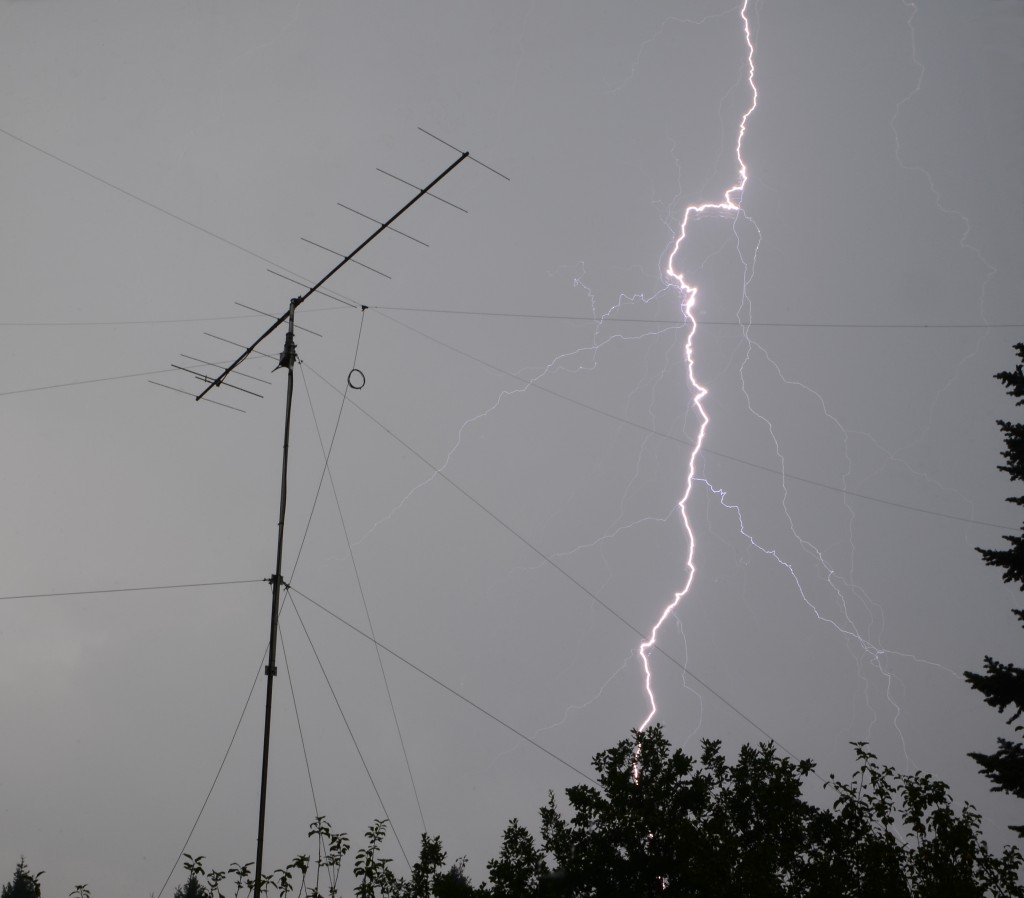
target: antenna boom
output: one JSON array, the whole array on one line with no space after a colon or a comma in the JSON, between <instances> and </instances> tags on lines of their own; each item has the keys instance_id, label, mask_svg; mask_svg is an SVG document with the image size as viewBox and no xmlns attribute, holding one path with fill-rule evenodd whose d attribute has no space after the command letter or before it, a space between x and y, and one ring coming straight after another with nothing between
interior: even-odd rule
<instances>
[{"instance_id":1,"label":"antenna boom","mask_svg":"<svg viewBox=\"0 0 1024 898\"><path fill-rule=\"evenodd\" d=\"M212 389L221 385L227 376L253 352L259 344L289 318L290 314L310 296L321 288L328 280L361 251L386 230L400 217L459 165L469 157L468 151L463 151L460 156L431 181L426 187L419 188L417 194L382 224L348 255L344 257L318 281L301 295L293 300L288 311L280 316L229 366L202 391L196 398L201 399Z\"/></svg>"}]
</instances>

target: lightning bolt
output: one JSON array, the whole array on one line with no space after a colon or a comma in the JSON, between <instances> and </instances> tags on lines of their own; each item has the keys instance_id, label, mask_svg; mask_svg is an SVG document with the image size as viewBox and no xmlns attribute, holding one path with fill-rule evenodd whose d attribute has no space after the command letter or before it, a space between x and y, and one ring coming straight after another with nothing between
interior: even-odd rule
<instances>
[{"instance_id":1,"label":"lightning bolt","mask_svg":"<svg viewBox=\"0 0 1024 898\"><path fill-rule=\"evenodd\" d=\"M795 586L793 597L807 606L819 621L846 642L864 687L873 727L877 717L868 697L868 674L881 677L894 728L909 764L895 687L900 682L890 667L894 658L927 664L955 676L948 668L914 655L883 648L879 637L884 621L881 607L854 581L854 511L845 493L853 468L850 453L850 433L868 438L893 462L910 467L898 454L882 447L870 434L846 430L820 393L800 381L789 378L750 333L751 305L750 293L762 232L742 204L749 177L743 150L750 121L758 107L752 0L744 0L728 15L738 14L745 51L745 65L733 87L749 93L750 100L739 119L731 156L735 172L731 184L715 199L686 206L670 251L661 290L652 297L622 295L603 315L582 274L574 278L573 287L586 292L596 326L589 344L558 355L546 364L513 375L521 386L502 390L489 406L462 423L449 451L438 467L404 496L390 512L371 526L353 545L368 539L405 507L421 489L444 475L469 432L489 416L541 386L543 381L558 373L577 374L595 370L601 354L615 349L616 344L636 344L671 331L686 332L683 355L691 404L699 426L688 457L683 495L671 508L678 508L687 547L683 586L664 607L636 651L640 657L648 709L639 729L647 729L658 713L651 659L667 621L674 617L685 649L686 639L677 613L697 580L696 556L697 538L691 505L706 491L735 518L738 534L762 555L778 563ZM699 352L697 308L701 298L697 285L699 266L684 271L683 259L689 236L703 221L731 221L733 234L715 252L723 251L734 239L744 272L736 316L747 349L738 369L747 411L765 430L778 459L782 482L781 513L794 542L787 550L773 545L767 539L752 535L738 505L728 501L725 492L698 475L710 424L706 403L708 389L696 376ZM767 411L761 411L748 389L749 370L763 360L785 390L804 392L814 399L815 409L838 434L844 466L839 477L844 493L850 553L848 569L840 573L822 550L800 533L791 504L781 439ZM631 336L609 333L604 329L619 309L654 299L668 291L680 297L684 321ZM599 550L633 527L666 522L665 507L630 521L621 502L618 515L603 534L573 548L543 555L547 564L587 549ZM539 732L562 725L573 712L595 702L625 667L618 668L590 701L568 707L560 720ZM903 105L920 89L922 69L912 91L898 103L891 124L895 136L895 122ZM802 565L809 566L827 594L824 600L810 588L812 577ZM969 224L965 218L961 246L972 251ZM924 172L938 209L948 213L939 200L932 179ZM912 29L916 5L908 0L900 0L910 12L907 24ZM897 136L896 153L902 167L909 171L919 171L902 160ZM399 326L407 326L381 310L380 314ZM640 472L639 459L626 493ZM455 348L421 333L444 347ZM911 468L915 476L931 478Z\"/></svg>"},{"instance_id":2,"label":"lightning bolt","mask_svg":"<svg viewBox=\"0 0 1024 898\"><path fill-rule=\"evenodd\" d=\"M682 309L690 324L685 347L686 368L695 407L700 418L700 426L689 457L685 490L678 504L687 541L686 576L683 587L664 608L647 638L641 642L639 650L644 672L644 686L650 709L639 729L646 729L657 714L657 704L653 689L650 654L656 645L659 631L691 591L696 574L695 558L696 540L689 514L689 501L693 493L697 460L701 452L710 420L703 402L709 391L696 378L694 342L699 328L693 313L698 301L698 288L687 281L684 273L675 268L674 261L685 243L691 224L705 217L727 215L735 218L742 213L742 195L748 180L748 170L743 157L743 144L749 120L757 107L758 93L755 79L754 48L749 12L750 0L743 0L739 13L747 49L747 81L751 94L750 104L740 119L735 147L737 176L733 184L726 189L721 200L688 206L685 211L665 275L676 283L683 298Z\"/></svg>"},{"instance_id":3,"label":"lightning bolt","mask_svg":"<svg viewBox=\"0 0 1024 898\"><path fill-rule=\"evenodd\" d=\"M703 484L736 518L740 534L760 553L775 560L793 580L797 595L819 620L844 638L853 655L867 696L868 681L863 668L864 661L881 676L885 685L885 699L892 711L891 721L901 743L905 759L910 763L906 743L900 727L901 709L895 697L894 686L899 682L888 659L900 658L934 667L955 676L950 668L906 652L884 649L875 637L863 635L854 622L849 600L859 601L868 617L868 632L876 627L875 613L882 610L852 579L854 513L844 492L853 467L849 451L849 433L827 407L824 396L805 384L789 378L749 332L751 299L749 293L761 238L759 227L743 208L743 197L749 174L743 151L748 124L758 105L753 34L750 14L751 0L743 0L738 12L746 47L746 82L752 99L739 121L735 145L736 178L719 199L686 207L665 274L669 282L675 282L682 297L682 310L690 325L685 345L686 368L693 406L701 422L689 456L684 492L678 504L687 545L685 581L682 588L662 610L648 636L639 646L649 710L639 729L647 728L658 713L650 660L661 630L692 591L697 572L695 562L696 541L690 506L696 484ZM795 564L748 532L739 506L726 501L726 492L697 476L698 460L703 450L710 420L704 403L709 389L698 380L695 370L698 323L694 313L699 301L699 292L678 263L692 227L703 219L729 217L743 270L741 297L736 314L748 350L739 368L740 384L750 414L766 427L783 475L781 509L799 551L805 553L832 596L838 613L825 613L813 600L802 582ZM801 535L790 511L785 459L771 419L758 410L748 390L746 375L755 349L786 388L804 391L814 398L822 414L838 432L846 465L841 477L848 520L851 554L849 576L841 576L815 544ZM924 174L935 205L942 212L959 216L962 224L960 247L974 253L986 268L979 303L984 313L985 286L995 270L969 242L970 224L966 217L943 206L930 173L903 161L895 124L904 104L920 90L924 70L917 58L912 22L918 6L909 0L901 1L910 12L907 23L911 33L911 55L920 72L911 92L898 103L890 125L894 135L898 162L906 170ZM739 228L741 223L753 230L754 250L744 250ZM868 703L873 725L877 716ZM965 359L959 364L950 381L954 380ZM891 460L899 456L884 450Z\"/></svg>"}]
</instances>

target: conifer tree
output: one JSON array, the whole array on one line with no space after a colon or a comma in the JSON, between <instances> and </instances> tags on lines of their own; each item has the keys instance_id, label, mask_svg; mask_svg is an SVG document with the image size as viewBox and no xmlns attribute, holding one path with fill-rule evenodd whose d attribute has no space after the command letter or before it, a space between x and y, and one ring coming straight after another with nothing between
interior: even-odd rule
<instances>
[{"instance_id":1,"label":"conifer tree","mask_svg":"<svg viewBox=\"0 0 1024 898\"><path fill-rule=\"evenodd\" d=\"M22 856L16 868L14 876L10 882L4 885L0 893L1 898L39 898L41 893L39 879L42 871L34 874L30 872Z\"/></svg>"},{"instance_id":2,"label":"conifer tree","mask_svg":"<svg viewBox=\"0 0 1024 898\"><path fill-rule=\"evenodd\" d=\"M1006 792L1024 798L1024 743L1019 735L1024 729L1024 724L1016 723L1024 711L1024 668L985 656L983 673L966 672L965 676L971 687L982 693L986 702L1002 713L1011 710L1007 723L1013 725L1014 738L998 738L995 753L972 752L969 756L977 762L985 775L993 784L993 790ZM1018 583L1024 592L1024 534L1017 532L1002 537L1010 546L1000 549L978 549L986 565L1003 568L1002 579L1007 583ZM1006 462L998 467L1010 476L1011 480L1024 480L1024 423L998 420L1007 447L1001 453ZM1024 405L1024 343L1018 343L1015 349L1021 361L1013 370L1000 372L996 376L1005 386L1009 395L1016 398L1016 406ZM1024 507L1024 496L1010 496L1007 501ZM1024 609L1013 609L1013 613L1024 625ZM1011 827L1019 836L1024 837L1024 825Z\"/></svg>"}]
</instances>

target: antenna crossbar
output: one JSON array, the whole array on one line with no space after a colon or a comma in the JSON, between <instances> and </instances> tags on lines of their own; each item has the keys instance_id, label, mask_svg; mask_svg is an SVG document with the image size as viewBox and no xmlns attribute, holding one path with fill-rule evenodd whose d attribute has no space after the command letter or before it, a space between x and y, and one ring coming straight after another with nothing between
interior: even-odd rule
<instances>
[{"instance_id":1,"label":"antenna crossbar","mask_svg":"<svg viewBox=\"0 0 1024 898\"><path fill-rule=\"evenodd\" d=\"M197 379L208 384L212 384L215 379L209 375L202 372L198 372L186 366L183 366L172 363L170 367L191 374ZM227 381L223 381L223 385L259 398L264 398L262 394L256 392Z\"/></svg>"},{"instance_id":2,"label":"antenna crossbar","mask_svg":"<svg viewBox=\"0 0 1024 898\"><path fill-rule=\"evenodd\" d=\"M338 251L305 237L300 237L302 241L331 253L344 259L351 260L355 264L383 277L390 280L390 276L379 270L356 260Z\"/></svg>"},{"instance_id":3,"label":"antenna crossbar","mask_svg":"<svg viewBox=\"0 0 1024 898\"><path fill-rule=\"evenodd\" d=\"M274 318L275 316L271 313L253 307L241 302L236 301L236 305L265 317ZM318 337L322 337L323 335L308 328L302 327L296 324L295 327L297 329Z\"/></svg>"},{"instance_id":4,"label":"antenna crossbar","mask_svg":"<svg viewBox=\"0 0 1024 898\"><path fill-rule=\"evenodd\" d=\"M337 205L378 225L382 225L383 223L355 209L340 202L336 202ZM393 232L405 237L425 247L429 248L429 244L407 233L396 228L390 228Z\"/></svg>"},{"instance_id":5,"label":"antenna crossbar","mask_svg":"<svg viewBox=\"0 0 1024 898\"><path fill-rule=\"evenodd\" d=\"M155 385L189 396L191 398L197 398L191 392L156 381L149 380L148 383ZM210 399L206 399L208 402L243 413L246 411L240 408Z\"/></svg>"},{"instance_id":6,"label":"antenna crossbar","mask_svg":"<svg viewBox=\"0 0 1024 898\"><path fill-rule=\"evenodd\" d=\"M204 335L240 348L245 348L244 344L241 344L223 337L208 332L204 332ZM268 359L275 360L276 362L277 356L259 351L254 350L254 353Z\"/></svg>"},{"instance_id":7,"label":"antenna crossbar","mask_svg":"<svg viewBox=\"0 0 1024 898\"><path fill-rule=\"evenodd\" d=\"M460 211L468 214L468 210L449 201L429 191L429 188L423 188L422 192L441 202L454 208ZM377 171L400 182L401 183L418 190L415 184L406 180L383 169L377 167Z\"/></svg>"},{"instance_id":8,"label":"antenna crossbar","mask_svg":"<svg viewBox=\"0 0 1024 898\"><path fill-rule=\"evenodd\" d=\"M342 295L333 293L325 289L321 288L319 291L320 294L336 301L352 309L360 309L362 304ZM309 284L270 268L265 270L273 275L307 289ZM269 313L264 313L269 317L274 317Z\"/></svg>"},{"instance_id":9,"label":"antenna crossbar","mask_svg":"<svg viewBox=\"0 0 1024 898\"><path fill-rule=\"evenodd\" d=\"M210 362L206 360L191 356L183 353L182 357L203 365L216 368L224 368L220 363ZM271 386L272 382L243 372L237 372L238 375Z\"/></svg>"},{"instance_id":10,"label":"antenna crossbar","mask_svg":"<svg viewBox=\"0 0 1024 898\"><path fill-rule=\"evenodd\" d=\"M470 160L507 181L511 180L508 176L502 173L473 156L469 155ZM429 131L419 126L418 127L419 131L457 152L463 152L463 151Z\"/></svg>"}]
</instances>

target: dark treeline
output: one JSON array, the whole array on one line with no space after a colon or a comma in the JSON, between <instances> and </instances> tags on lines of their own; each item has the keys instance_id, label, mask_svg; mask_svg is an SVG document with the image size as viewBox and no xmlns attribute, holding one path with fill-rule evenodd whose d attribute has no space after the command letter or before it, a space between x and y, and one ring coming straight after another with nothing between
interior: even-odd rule
<instances>
[{"instance_id":1,"label":"dark treeline","mask_svg":"<svg viewBox=\"0 0 1024 898\"><path fill-rule=\"evenodd\" d=\"M659 726L639 733L594 757L595 783L569 787L562 806L553 794L540 810L539 836L513 818L505 829L498 855L486 864L487 880L474 884L466 873L466 858L450 862L439 837L423 835L417 860L408 876L400 876L383 852L387 823L377 820L364 834L361 847L352 854L350 840L320 817L309 827L310 851L264 877L260 894L282 898L485 898L664 896L694 898L843 898L850 895L877 898L1024 898L1019 876L1023 856L1014 845L992 853L982 836L980 815L968 804L956 807L945 784L923 773L903 774L879 763L863 744L855 745L860 766L849 780L823 779L828 800L820 806L805 799L809 786L818 787L813 763L782 758L771 744L744 745L734 763L728 762L718 741L704 741L699 759L672 748ZM203 856L185 855L185 881L175 890L175 898L243 898L253 893L252 864L232 864L227 870L209 869ZM40 898L39 881L23 864L0 898ZM78 886L75 898L88 898L88 887Z\"/></svg>"}]
</instances>

